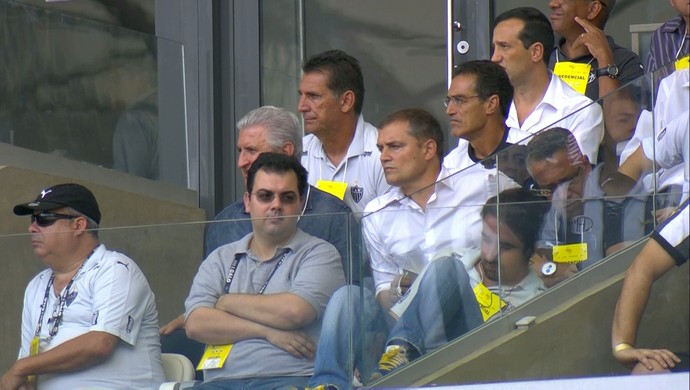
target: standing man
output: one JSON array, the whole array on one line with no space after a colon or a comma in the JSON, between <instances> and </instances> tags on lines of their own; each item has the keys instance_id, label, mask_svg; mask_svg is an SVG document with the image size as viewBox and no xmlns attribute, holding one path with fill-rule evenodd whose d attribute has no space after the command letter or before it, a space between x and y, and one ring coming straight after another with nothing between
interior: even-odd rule
<instances>
[{"instance_id":1,"label":"standing man","mask_svg":"<svg viewBox=\"0 0 690 390\"><path fill-rule=\"evenodd\" d=\"M304 387L313 372L313 356L321 325L320 318L332 293L345 282L338 252L331 244L305 233L297 227L297 216L302 206L308 185L305 169L294 158L275 153L262 153L251 166L247 174L247 190L244 196L244 203L252 218L252 232L237 242L218 247L200 266L185 304L186 332L190 338L210 345L201 362L204 372L205 382L200 388L220 388L251 387L277 388L281 386Z\"/></svg>"},{"instance_id":2,"label":"standing man","mask_svg":"<svg viewBox=\"0 0 690 390\"><path fill-rule=\"evenodd\" d=\"M550 57L549 68L561 77L577 77L580 67L584 67L584 74L587 78L585 95L593 100L597 100L616 90L620 86L643 75L644 71L639 56L630 50L617 45L610 36L605 35L603 31L606 23L616 4L616 0L549 0L549 6L552 11L550 19L553 30L561 36L556 49Z\"/></svg>"},{"instance_id":3,"label":"standing man","mask_svg":"<svg viewBox=\"0 0 690 390\"><path fill-rule=\"evenodd\" d=\"M303 114L305 134L302 164L310 174L309 179L311 184L342 199L359 217L366 206L372 199L385 193L391 187L386 183L376 147L377 129L363 120L362 111L365 91L362 72L358 60L340 50L331 50L316 55L308 59L302 67L303 75L300 84L298 110Z\"/></svg>"},{"instance_id":4,"label":"standing man","mask_svg":"<svg viewBox=\"0 0 690 390\"><path fill-rule=\"evenodd\" d=\"M679 70L682 67L687 67L687 58L690 52L690 0L668 0L679 14L663 24L652 34L646 66L646 70L649 72L660 70L659 76L656 80L656 84L675 70ZM669 64L683 59L686 58L685 64L678 62L671 68Z\"/></svg>"},{"instance_id":5,"label":"standing man","mask_svg":"<svg viewBox=\"0 0 690 390\"><path fill-rule=\"evenodd\" d=\"M566 128L572 131L581 149L591 162L596 163L599 146L604 136L604 127L602 111L599 105L592 104L592 100L578 93L559 78L552 75L547 66L548 60L553 48L553 31L547 17L538 10L530 7L522 7L504 12L495 19L492 44L494 52L491 59L505 69L514 88L514 94L506 125L531 133L535 133L555 125Z\"/></svg>"},{"instance_id":6,"label":"standing man","mask_svg":"<svg viewBox=\"0 0 690 390\"><path fill-rule=\"evenodd\" d=\"M0 381L0 390L10 390L36 386L42 389L98 388L130 388L145 389L156 388L165 380L161 361L157 313L154 296L144 275L133 261L120 253L109 251L98 240L98 230L101 214L95 196L86 188L77 184L60 184L43 190L33 202L18 205L13 208L16 215L31 215L30 233L34 252L48 267L30 282L25 293L22 320L22 337L19 359L5 374Z\"/></svg>"}]
</instances>

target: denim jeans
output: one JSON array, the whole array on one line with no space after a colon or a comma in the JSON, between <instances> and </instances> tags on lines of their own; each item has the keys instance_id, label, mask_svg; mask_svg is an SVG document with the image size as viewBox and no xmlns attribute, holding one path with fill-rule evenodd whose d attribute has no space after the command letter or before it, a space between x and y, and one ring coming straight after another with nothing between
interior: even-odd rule
<instances>
[{"instance_id":1,"label":"denim jeans","mask_svg":"<svg viewBox=\"0 0 690 390\"><path fill-rule=\"evenodd\" d=\"M225 389L230 390L287 390L295 388L304 388L307 383L308 377L298 376L283 376L279 377L254 378L223 380L208 382L199 384L193 387L194 389L207 390Z\"/></svg>"},{"instance_id":2,"label":"denim jeans","mask_svg":"<svg viewBox=\"0 0 690 390\"><path fill-rule=\"evenodd\" d=\"M445 257L432 262L422 277L417 294L413 298L408 307L394 326L389 336L387 345L406 343L416 348L418 353L422 355L433 350L462 335L483 323L483 319L464 264L454 257Z\"/></svg>"},{"instance_id":3,"label":"denim jeans","mask_svg":"<svg viewBox=\"0 0 690 390\"><path fill-rule=\"evenodd\" d=\"M368 378L371 372L376 368L376 364L383 350L383 341L388 330L385 316L370 289L351 285L342 287L334 293L328 304L323 318L322 329L318 343L315 361L314 374L309 381L309 386L313 387L322 384L329 384L334 385L341 389L349 389L352 385L353 370L356 366L363 378ZM381 342L376 343L377 337Z\"/></svg>"}]
</instances>

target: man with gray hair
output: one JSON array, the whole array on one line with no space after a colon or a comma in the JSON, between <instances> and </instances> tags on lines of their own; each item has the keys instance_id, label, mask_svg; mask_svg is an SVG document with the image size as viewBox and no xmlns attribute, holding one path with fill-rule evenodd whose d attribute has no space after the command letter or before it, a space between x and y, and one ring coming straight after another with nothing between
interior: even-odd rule
<instances>
[{"instance_id":1,"label":"man with gray hair","mask_svg":"<svg viewBox=\"0 0 690 390\"><path fill-rule=\"evenodd\" d=\"M238 136L237 145L238 159L237 164L246 182L248 171L254 161L264 152L275 152L299 158L302 152L302 136L299 121L294 114L282 108L271 106L263 106L249 112L237 122ZM297 226L309 234L328 242L336 247L341 257L346 276L355 283L359 282L359 264L354 264L350 267L348 247L348 215L350 208L341 200L310 185L305 195L304 206ZM237 241L252 231L250 218L242 200L228 206L215 216L215 221L209 224L205 235L204 258L220 246ZM167 335L184 326L184 317L180 316L160 329L162 334Z\"/></svg>"}]
</instances>

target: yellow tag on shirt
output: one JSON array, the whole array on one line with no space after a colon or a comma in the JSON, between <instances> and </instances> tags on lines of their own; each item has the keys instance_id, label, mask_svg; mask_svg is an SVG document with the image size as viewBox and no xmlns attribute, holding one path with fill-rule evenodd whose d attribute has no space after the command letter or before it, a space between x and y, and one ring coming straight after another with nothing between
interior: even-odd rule
<instances>
[{"instance_id":1,"label":"yellow tag on shirt","mask_svg":"<svg viewBox=\"0 0 690 390\"><path fill-rule=\"evenodd\" d=\"M578 263L587 260L587 243L576 243L578 244L561 245L553 246L552 251L553 261L557 263Z\"/></svg>"},{"instance_id":2,"label":"yellow tag on shirt","mask_svg":"<svg viewBox=\"0 0 690 390\"><path fill-rule=\"evenodd\" d=\"M591 64L586 64L570 62L556 62L553 73L558 76L575 90L581 94L585 94L591 68Z\"/></svg>"},{"instance_id":3,"label":"yellow tag on shirt","mask_svg":"<svg viewBox=\"0 0 690 390\"><path fill-rule=\"evenodd\" d=\"M481 283L477 284L473 289L484 320L485 322L506 306L506 303L496 294L492 292Z\"/></svg>"},{"instance_id":4,"label":"yellow tag on shirt","mask_svg":"<svg viewBox=\"0 0 690 390\"><path fill-rule=\"evenodd\" d=\"M39 337L35 336L31 341L30 346L30 356L34 356L39 354L39 347L40 341ZM28 377L28 382L30 383L34 383L35 379L35 375L31 375L29 376Z\"/></svg>"},{"instance_id":5,"label":"yellow tag on shirt","mask_svg":"<svg viewBox=\"0 0 690 390\"><path fill-rule=\"evenodd\" d=\"M347 186L347 183L343 182L330 181L324 180L317 180L316 186L318 189L328 193L339 198L340 200L344 200L344 197Z\"/></svg>"},{"instance_id":6,"label":"yellow tag on shirt","mask_svg":"<svg viewBox=\"0 0 690 390\"><path fill-rule=\"evenodd\" d=\"M232 348L233 344L226 344L224 345L207 345L205 349L204 353L196 369L198 370L222 368Z\"/></svg>"},{"instance_id":7,"label":"yellow tag on shirt","mask_svg":"<svg viewBox=\"0 0 690 390\"><path fill-rule=\"evenodd\" d=\"M689 63L690 56L687 55L675 61L675 69L676 71L689 68L690 62Z\"/></svg>"}]
</instances>

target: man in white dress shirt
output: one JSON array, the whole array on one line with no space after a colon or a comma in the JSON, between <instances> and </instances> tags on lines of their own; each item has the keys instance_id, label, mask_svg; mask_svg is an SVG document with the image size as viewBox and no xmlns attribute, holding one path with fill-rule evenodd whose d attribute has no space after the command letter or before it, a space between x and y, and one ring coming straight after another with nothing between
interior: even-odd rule
<instances>
[{"instance_id":1,"label":"man in white dress shirt","mask_svg":"<svg viewBox=\"0 0 690 390\"><path fill-rule=\"evenodd\" d=\"M589 159L590 163L596 164L599 146L604 136L604 125L601 107L585 96L577 92L558 77L552 74L547 66L554 44L553 30L548 18L536 8L522 7L504 12L495 19L492 44L493 48L492 60L505 69L515 90L506 125L531 133L556 126L568 129L573 133L582 151Z\"/></svg>"}]
</instances>

